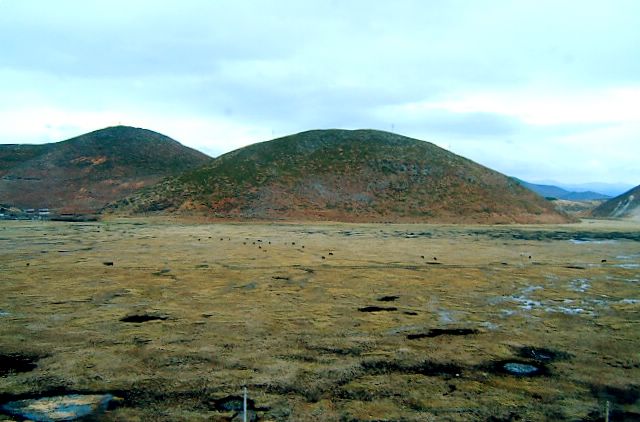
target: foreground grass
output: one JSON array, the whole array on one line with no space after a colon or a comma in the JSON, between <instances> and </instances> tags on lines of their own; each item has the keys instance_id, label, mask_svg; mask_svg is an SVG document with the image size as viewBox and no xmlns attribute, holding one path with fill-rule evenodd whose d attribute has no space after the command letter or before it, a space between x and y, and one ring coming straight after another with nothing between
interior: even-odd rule
<instances>
[{"instance_id":1,"label":"foreground grass","mask_svg":"<svg viewBox=\"0 0 640 422\"><path fill-rule=\"evenodd\" d=\"M640 412L640 340L639 333L640 228L620 223L589 222L567 226L507 226L491 227L410 225L274 224L189 224L163 221L125 220L89 224L0 222L0 350L7 367L0 374L0 401L63 392L113 392L124 400L101 418L105 420L229 420L236 412L219 406L222 399L239 394L246 384L261 420L599 420L607 400L618 415L632 418ZM500 363L506 361L533 363L544 369L537 377L522 377L505 373ZM548 358L530 354L531 350L551 354ZM34 365L18 366L19 358Z\"/></svg>"}]
</instances>

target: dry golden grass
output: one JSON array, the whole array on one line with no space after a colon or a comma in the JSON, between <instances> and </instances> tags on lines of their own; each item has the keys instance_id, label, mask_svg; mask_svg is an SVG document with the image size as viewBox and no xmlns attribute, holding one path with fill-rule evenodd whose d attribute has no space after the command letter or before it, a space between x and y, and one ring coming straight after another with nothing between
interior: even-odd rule
<instances>
[{"instance_id":1,"label":"dry golden grass","mask_svg":"<svg viewBox=\"0 0 640 422\"><path fill-rule=\"evenodd\" d=\"M598 420L608 399L617 412L640 413L640 301L640 241L619 238L621 233L640 240L640 227L620 222L589 222L564 226L492 226L305 224L197 224L181 221L132 219L90 223L0 222L0 354L33 356L38 367L30 371L0 373L0 400L58 392L113 392L125 401L100 418L107 420L229 420L237 412L216 409L216 400L239 393L246 384L261 420L518 420ZM516 377L496 370L501 360L534 361L516 355L525 346L560 352L562 357L544 364L549 372L537 377ZM477 329L477 334L432 336L409 341L407 334L426 334L433 329ZM133 314L159 318L139 324L120 320ZM596 242L575 243L567 239L595 235L603 238ZM359 312L366 306L393 307L397 310ZM398 296L396 300L378 301L382 296Z\"/></svg>"}]
</instances>

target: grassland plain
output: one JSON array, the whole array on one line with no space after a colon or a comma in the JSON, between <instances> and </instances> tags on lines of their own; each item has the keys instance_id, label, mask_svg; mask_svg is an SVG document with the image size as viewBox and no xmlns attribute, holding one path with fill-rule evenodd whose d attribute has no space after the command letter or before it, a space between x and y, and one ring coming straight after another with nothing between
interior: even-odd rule
<instances>
[{"instance_id":1,"label":"grassland plain","mask_svg":"<svg viewBox=\"0 0 640 422\"><path fill-rule=\"evenodd\" d=\"M230 420L238 416L236 398L247 385L254 414L261 420L427 421L512 420L603 420L607 400L614 420L632 420L640 416L640 227L623 222L587 221L580 224L547 226L475 226L305 223L301 224L198 223L181 220L123 219L92 223L0 221L0 403L22 398L73 393L111 393L123 399L98 420Z\"/></svg>"}]
</instances>

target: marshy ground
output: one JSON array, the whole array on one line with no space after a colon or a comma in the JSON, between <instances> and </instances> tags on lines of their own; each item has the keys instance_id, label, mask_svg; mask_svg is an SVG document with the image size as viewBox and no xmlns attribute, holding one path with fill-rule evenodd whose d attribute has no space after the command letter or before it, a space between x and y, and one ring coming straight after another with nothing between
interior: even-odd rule
<instances>
[{"instance_id":1,"label":"marshy ground","mask_svg":"<svg viewBox=\"0 0 640 422\"><path fill-rule=\"evenodd\" d=\"M201 224L163 220L130 219L90 223L0 221L0 402L65 394L111 394L122 399L98 420L230 420L237 416L243 385L248 387L253 417L262 420L426 421L511 420L604 420L605 403L610 402L611 420L637 420L640 415L640 226L622 222L592 221L563 226L490 226L310 224Z\"/></svg>"}]
</instances>

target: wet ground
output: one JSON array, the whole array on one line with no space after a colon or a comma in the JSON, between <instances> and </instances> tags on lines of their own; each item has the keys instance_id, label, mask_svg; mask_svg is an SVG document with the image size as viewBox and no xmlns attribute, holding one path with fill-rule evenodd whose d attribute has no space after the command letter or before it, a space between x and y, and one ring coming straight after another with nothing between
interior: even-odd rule
<instances>
[{"instance_id":1,"label":"wet ground","mask_svg":"<svg viewBox=\"0 0 640 422\"><path fill-rule=\"evenodd\" d=\"M244 385L248 388L253 420L448 420L457 421L480 420L603 420L607 401L613 420L633 420L640 412L640 227L626 223L589 221L565 226L495 226L296 224L199 224L154 220L124 220L89 223L0 221L0 403L77 394L114 396L114 403L94 417L101 420L230 420L239 418L238 405Z\"/></svg>"}]
</instances>

